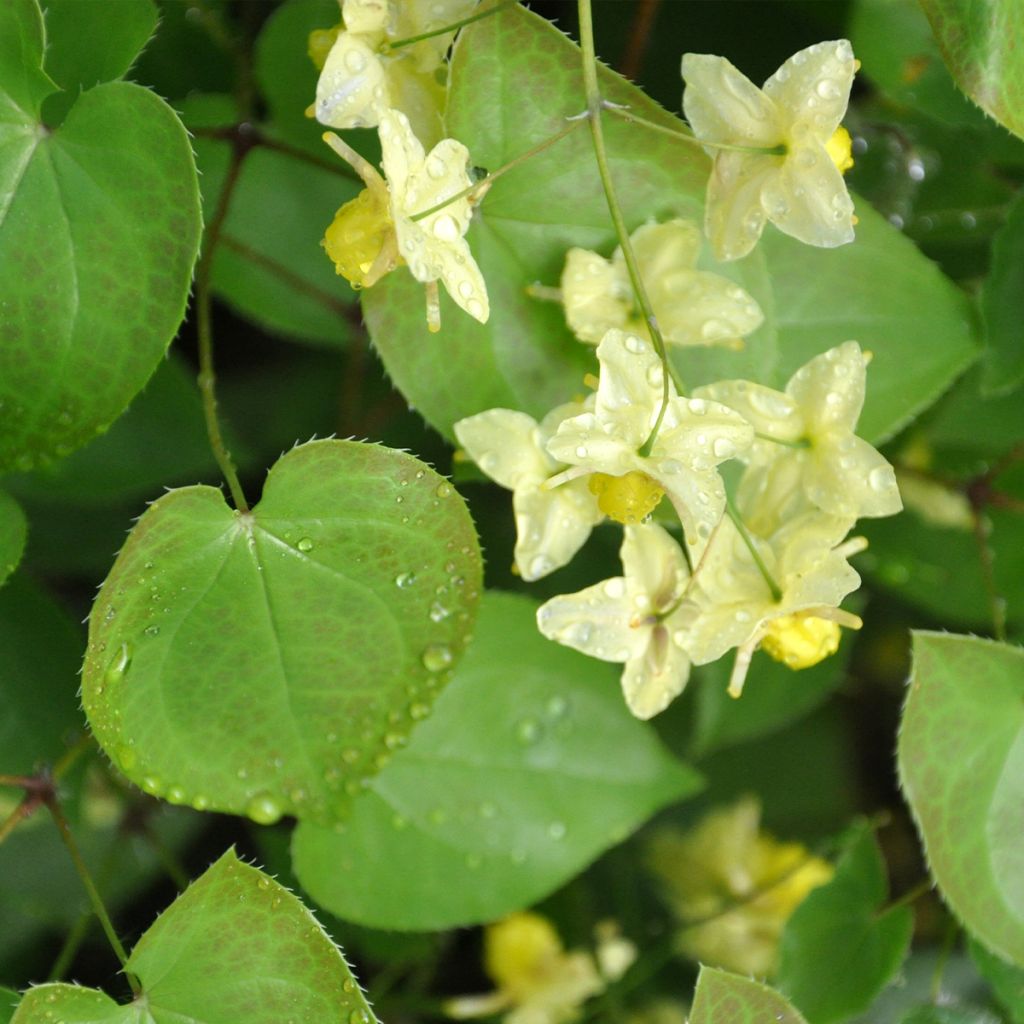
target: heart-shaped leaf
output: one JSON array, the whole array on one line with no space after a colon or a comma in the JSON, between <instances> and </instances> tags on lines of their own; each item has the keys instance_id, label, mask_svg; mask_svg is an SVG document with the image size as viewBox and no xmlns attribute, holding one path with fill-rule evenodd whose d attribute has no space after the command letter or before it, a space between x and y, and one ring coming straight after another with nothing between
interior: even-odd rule
<instances>
[{"instance_id":1,"label":"heart-shaped leaf","mask_svg":"<svg viewBox=\"0 0 1024 1024\"><path fill-rule=\"evenodd\" d=\"M968 929L994 952L1018 965L1024 965L1024 820L1024 650L975 637L917 632L913 636L913 669L899 737L898 762L903 789L921 833L930 868L944 898Z\"/></svg>"},{"instance_id":2,"label":"heart-shaped leaf","mask_svg":"<svg viewBox=\"0 0 1024 1024\"><path fill-rule=\"evenodd\" d=\"M110 424L151 375L182 319L199 239L200 215L195 170L187 134L171 109L152 92L124 81L98 85L77 97L59 128L49 129L40 118L41 101L56 88L42 72L43 36L35 0L18 0L0 9L0 120L5 140L0 157L0 314L0 467L26 469L38 462L67 454Z\"/></svg>"},{"instance_id":3,"label":"heart-shaped leaf","mask_svg":"<svg viewBox=\"0 0 1024 1024\"><path fill-rule=\"evenodd\" d=\"M226 853L161 915L137 943L125 968L139 979L143 990L131 1005L120 1005L100 991L63 984L46 984L27 991L11 1024L51 1024L57 1019L69 1024L157 1024L161 1022L245 1022L249 1024L279 1024L286 1020L332 1024L372 1024L376 1021L342 954L297 897L261 871L239 861L232 850Z\"/></svg>"},{"instance_id":4,"label":"heart-shaped leaf","mask_svg":"<svg viewBox=\"0 0 1024 1024\"><path fill-rule=\"evenodd\" d=\"M218 490L200 486L173 491L153 504L133 530L93 607L83 679L83 701L97 740L131 780L169 800L238 813L267 823L288 812L326 822L343 813L353 793L382 766L430 704L466 644L480 588L481 564L475 533L464 504L446 480L407 453L357 442L317 441L292 450L270 470L261 500L249 514L229 510Z\"/></svg>"},{"instance_id":5,"label":"heart-shaped leaf","mask_svg":"<svg viewBox=\"0 0 1024 1024\"><path fill-rule=\"evenodd\" d=\"M804 1017L781 995L768 986L747 978L718 969L701 966L688 1024L806 1024Z\"/></svg>"},{"instance_id":6,"label":"heart-shaped leaf","mask_svg":"<svg viewBox=\"0 0 1024 1024\"><path fill-rule=\"evenodd\" d=\"M536 605L520 596L490 592L484 602L473 645L429 720L355 802L350 819L333 830L302 821L293 838L293 864L300 881L319 903L342 917L381 928L433 929L493 920L541 899L642 823L656 809L695 792L702 784L695 772L668 756L649 726L631 717L624 704L616 670L546 641L536 629Z\"/></svg>"}]
</instances>

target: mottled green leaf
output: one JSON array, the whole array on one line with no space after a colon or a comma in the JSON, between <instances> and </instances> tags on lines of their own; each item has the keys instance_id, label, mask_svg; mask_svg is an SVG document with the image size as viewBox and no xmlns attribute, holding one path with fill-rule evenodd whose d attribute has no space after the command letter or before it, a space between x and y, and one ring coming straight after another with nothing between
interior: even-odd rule
<instances>
[{"instance_id":1,"label":"mottled green leaf","mask_svg":"<svg viewBox=\"0 0 1024 1024\"><path fill-rule=\"evenodd\" d=\"M689 1020L690 1024L805 1024L805 1018L782 995L767 986L756 981L715 968L701 967Z\"/></svg>"},{"instance_id":2,"label":"mottled green leaf","mask_svg":"<svg viewBox=\"0 0 1024 1024\"><path fill-rule=\"evenodd\" d=\"M921 0L947 64L958 84L981 108L1018 136L1024 137L1024 58L1020 53L1019 41L1024 33L1024 7L1016 0L986 0L982 4L971 0Z\"/></svg>"},{"instance_id":3,"label":"mottled green leaf","mask_svg":"<svg viewBox=\"0 0 1024 1024\"><path fill-rule=\"evenodd\" d=\"M1024 380L1024 272L1024 199L1018 198L1011 209L1006 222L993 241L991 270L984 283L982 294L982 306L987 347L982 382L986 393L1003 394L1013 390Z\"/></svg>"},{"instance_id":4,"label":"mottled green leaf","mask_svg":"<svg viewBox=\"0 0 1024 1024\"><path fill-rule=\"evenodd\" d=\"M1024 964L1024 849L1020 841L1024 803L1024 653L1018 648L973 637L916 632L913 641L913 669L899 737L899 769L903 790L920 830L930 867L944 898L969 931L996 953L1016 964Z\"/></svg>"},{"instance_id":5,"label":"mottled green leaf","mask_svg":"<svg viewBox=\"0 0 1024 1024\"><path fill-rule=\"evenodd\" d=\"M232 850L226 853L158 918L133 949L126 968L142 983L142 997L123 1007L99 991L61 984L42 985L27 991L12 1024L49 1024L58 1018L68 1024L182 1024L245 1022L249 1024L280 1024L284 1020L315 1021L319 1024L373 1024L376 1020L341 953L315 919L294 895L261 871L239 861Z\"/></svg>"},{"instance_id":6,"label":"mottled green leaf","mask_svg":"<svg viewBox=\"0 0 1024 1024\"><path fill-rule=\"evenodd\" d=\"M616 670L544 640L536 629L534 604L523 597L490 592L484 603L473 644L431 717L355 803L351 818L333 830L301 821L293 839L293 866L302 884L317 902L339 916L380 928L433 929L492 920L529 905L552 891L610 846L624 838L657 809L698 789L699 776L666 754L647 725L632 718L624 706Z\"/></svg>"},{"instance_id":7,"label":"mottled green leaf","mask_svg":"<svg viewBox=\"0 0 1024 1024\"><path fill-rule=\"evenodd\" d=\"M972 938L967 942L970 955L978 970L989 983L998 1000L1008 1011L1011 1021L1017 1024L1024 1021L1024 968L1012 965L989 951L980 943Z\"/></svg>"},{"instance_id":8,"label":"mottled green leaf","mask_svg":"<svg viewBox=\"0 0 1024 1024\"><path fill-rule=\"evenodd\" d=\"M27 469L37 462L68 454L111 423L148 379L181 322L199 237L199 203L192 154L187 135L169 107L153 93L127 82L102 83L79 96L58 128L51 131L38 120L38 104L45 91L39 67L42 39L29 40L20 54L20 65L0 58L0 123L5 128L0 162L0 262L5 268L0 287L0 467ZM27 7L20 1L0 14L0 38L19 28L8 23Z\"/></svg>"},{"instance_id":9,"label":"mottled green leaf","mask_svg":"<svg viewBox=\"0 0 1024 1024\"><path fill-rule=\"evenodd\" d=\"M270 470L261 500L249 514L230 510L217 489L199 486L172 491L152 505L131 533L92 610L82 698L95 736L118 766L145 789L177 802L241 813L266 823L290 812L326 821L343 812L359 782L379 769L412 727L418 707L428 708L467 640L482 576L476 536L463 502L445 479L405 452L352 442L319 440L290 451Z\"/></svg>"},{"instance_id":10,"label":"mottled green leaf","mask_svg":"<svg viewBox=\"0 0 1024 1024\"><path fill-rule=\"evenodd\" d=\"M21 559L25 544L27 532L27 525L24 514L16 501L6 491L0 491L0 585L2 585Z\"/></svg>"},{"instance_id":11,"label":"mottled green leaf","mask_svg":"<svg viewBox=\"0 0 1024 1024\"><path fill-rule=\"evenodd\" d=\"M794 912L784 930L781 943L781 964L777 979L778 988L797 1004L812 1024L828 1024L864 1011L899 969L908 952L913 928L913 911L907 906L883 910L888 894L885 864L872 831L867 826L856 829L836 866L836 873L830 882L812 891Z\"/></svg>"},{"instance_id":12,"label":"mottled green leaf","mask_svg":"<svg viewBox=\"0 0 1024 1024\"><path fill-rule=\"evenodd\" d=\"M118 79L125 74L157 26L157 10L153 0L121 0L112 9L109 0L44 0L47 35L51 41L46 53L45 68L49 75L61 88L70 90L87 89L99 83Z\"/></svg>"}]
</instances>

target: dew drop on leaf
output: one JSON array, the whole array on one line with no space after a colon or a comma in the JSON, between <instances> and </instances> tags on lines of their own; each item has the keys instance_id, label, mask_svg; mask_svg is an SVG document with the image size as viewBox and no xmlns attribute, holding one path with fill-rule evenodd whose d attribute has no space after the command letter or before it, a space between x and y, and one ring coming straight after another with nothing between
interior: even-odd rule
<instances>
[{"instance_id":1,"label":"dew drop on leaf","mask_svg":"<svg viewBox=\"0 0 1024 1024\"><path fill-rule=\"evenodd\" d=\"M283 813L283 808L277 798L268 793L261 793L253 797L247 805L246 812L249 818L258 824L265 825L272 825L280 819Z\"/></svg>"},{"instance_id":2,"label":"dew drop on leaf","mask_svg":"<svg viewBox=\"0 0 1024 1024\"><path fill-rule=\"evenodd\" d=\"M423 652L421 659L424 666L429 672L439 672L453 663L453 656L450 648L444 645L435 644L427 647Z\"/></svg>"}]
</instances>

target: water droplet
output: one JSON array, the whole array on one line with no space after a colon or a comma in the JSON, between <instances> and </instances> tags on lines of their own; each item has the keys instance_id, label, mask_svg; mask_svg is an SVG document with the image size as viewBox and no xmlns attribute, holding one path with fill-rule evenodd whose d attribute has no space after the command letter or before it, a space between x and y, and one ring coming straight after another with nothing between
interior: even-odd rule
<instances>
[{"instance_id":1,"label":"water droplet","mask_svg":"<svg viewBox=\"0 0 1024 1024\"><path fill-rule=\"evenodd\" d=\"M416 580L416 575L412 572L404 572L395 577L395 585L403 589L412 586Z\"/></svg>"},{"instance_id":2,"label":"water droplet","mask_svg":"<svg viewBox=\"0 0 1024 1024\"><path fill-rule=\"evenodd\" d=\"M634 335L628 335L625 340L624 344L626 349L630 352L636 354L640 354L646 351L647 347L645 343L638 337Z\"/></svg>"},{"instance_id":3,"label":"water droplet","mask_svg":"<svg viewBox=\"0 0 1024 1024\"><path fill-rule=\"evenodd\" d=\"M439 672L453 663L453 656L450 648L444 645L436 644L427 647L423 652L421 658L424 667L431 672Z\"/></svg>"},{"instance_id":4,"label":"water droplet","mask_svg":"<svg viewBox=\"0 0 1024 1024\"><path fill-rule=\"evenodd\" d=\"M538 554L532 558L529 564L529 579L534 580L539 578L550 572L554 567L554 562L549 556L542 554Z\"/></svg>"},{"instance_id":5,"label":"water droplet","mask_svg":"<svg viewBox=\"0 0 1024 1024\"><path fill-rule=\"evenodd\" d=\"M307 537L303 537L298 542L296 546L299 551L305 553L313 549L313 541Z\"/></svg>"},{"instance_id":6,"label":"water droplet","mask_svg":"<svg viewBox=\"0 0 1024 1024\"><path fill-rule=\"evenodd\" d=\"M437 217L433 224L433 233L436 238L443 242L454 242L460 237L460 233L458 225L454 218L446 213Z\"/></svg>"},{"instance_id":7,"label":"water droplet","mask_svg":"<svg viewBox=\"0 0 1024 1024\"><path fill-rule=\"evenodd\" d=\"M452 492L452 486L446 481L442 481L436 488L435 493L437 497L442 498L449 496Z\"/></svg>"},{"instance_id":8,"label":"water droplet","mask_svg":"<svg viewBox=\"0 0 1024 1024\"><path fill-rule=\"evenodd\" d=\"M525 718L520 720L516 727L516 735L518 740L525 745L531 745L537 742L543 733L540 725L534 718Z\"/></svg>"},{"instance_id":9,"label":"water droplet","mask_svg":"<svg viewBox=\"0 0 1024 1024\"><path fill-rule=\"evenodd\" d=\"M160 632L160 627L156 623L145 628L144 632L146 636L151 637L155 637L159 636Z\"/></svg>"},{"instance_id":10,"label":"water droplet","mask_svg":"<svg viewBox=\"0 0 1024 1024\"><path fill-rule=\"evenodd\" d=\"M159 795L162 791L163 785L162 780L155 776L145 776L141 782L141 788L147 793L154 796Z\"/></svg>"},{"instance_id":11,"label":"water droplet","mask_svg":"<svg viewBox=\"0 0 1024 1024\"><path fill-rule=\"evenodd\" d=\"M165 796L166 800L173 804L183 804L188 800L184 789L180 786L170 786L167 790Z\"/></svg>"},{"instance_id":12,"label":"water droplet","mask_svg":"<svg viewBox=\"0 0 1024 1024\"><path fill-rule=\"evenodd\" d=\"M357 990L357 986L353 979L349 978L346 978L343 983L343 991L348 994L354 994Z\"/></svg>"},{"instance_id":13,"label":"water droplet","mask_svg":"<svg viewBox=\"0 0 1024 1024\"><path fill-rule=\"evenodd\" d=\"M732 457L736 452L736 446L732 440L724 437L719 437L713 442L712 449L715 456L720 459L724 459Z\"/></svg>"},{"instance_id":14,"label":"water droplet","mask_svg":"<svg viewBox=\"0 0 1024 1024\"><path fill-rule=\"evenodd\" d=\"M553 821L548 827L547 831L550 838L557 841L562 839L565 837L567 829L565 824L560 821Z\"/></svg>"},{"instance_id":15,"label":"water droplet","mask_svg":"<svg viewBox=\"0 0 1024 1024\"><path fill-rule=\"evenodd\" d=\"M559 719L564 717L568 711L569 707L569 701L563 695L555 695L548 700L546 708L548 716L552 719Z\"/></svg>"},{"instance_id":16,"label":"water droplet","mask_svg":"<svg viewBox=\"0 0 1024 1024\"><path fill-rule=\"evenodd\" d=\"M427 704L420 702L416 702L410 705L409 712L410 716L415 720L421 720L427 717L430 712L430 708Z\"/></svg>"},{"instance_id":17,"label":"water droplet","mask_svg":"<svg viewBox=\"0 0 1024 1024\"><path fill-rule=\"evenodd\" d=\"M112 685L119 683L123 678L131 662L132 652L131 646L127 642L123 642L113 658L105 674L104 679L107 684Z\"/></svg>"},{"instance_id":18,"label":"water droplet","mask_svg":"<svg viewBox=\"0 0 1024 1024\"><path fill-rule=\"evenodd\" d=\"M895 487L895 479L892 468L887 465L874 467L868 475L868 482L870 487L877 492L882 492Z\"/></svg>"},{"instance_id":19,"label":"water droplet","mask_svg":"<svg viewBox=\"0 0 1024 1024\"><path fill-rule=\"evenodd\" d=\"M431 606L429 613L430 619L435 622L440 622L449 617L451 613L449 609L445 607L438 602L434 602Z\"/></svg>"},{"instance_id":20,"label":"water droplet","mask_svg":"<svg viewBox=\"0 0 1024 1024\"><path fill-rule=\"evenodd\" d=\"M272 793L260 793L249 800L246 809L246 813L251 820L262 825L273 825L283 816L283 808L280 802Z\"/></svg>"},{"instance_id":21,"label":"water droplet","mask_svg":"<svg viewBox=\"0 0 1024 1024\"><path fill-rule=\"evenodd\" d=\"M367 62L364 54L358 50L354 49L350 49L344 56L344 64L346 68L351 74L356 75L364 70Z\"/></svg>"},{"instance_id":22,"label":"water droplet","mask_svg":"<svg viewBox=\"0 0 1024 1024\"><path fill-rule=\"evenodd\" d=\"M587 458L588 452L587 448L583 445L576 446L575 452L576 458L583 459Z\"/></svg>"}]
</instances>

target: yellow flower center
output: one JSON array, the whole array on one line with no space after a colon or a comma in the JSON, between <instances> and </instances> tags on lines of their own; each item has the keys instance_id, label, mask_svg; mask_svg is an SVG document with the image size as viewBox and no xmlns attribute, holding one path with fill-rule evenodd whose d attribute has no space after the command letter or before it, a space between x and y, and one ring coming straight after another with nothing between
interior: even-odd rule
<instances>
[{"instance_id":1,"label":"yellow flower center","mask_svg":"<svg viewBox=\"0 0 1024 1024\"><path fill-rule=\"evenodd\" d=\"M793 615L781 616L772 621L761 641L761 646L771 657L795 670L811 667L837 651L840 637L840 628L836 622L811 615L797 613Z\"/></svg>"},{"instance_id":2,"label":"yellow flower center","mask_svg":"<svg viewBox=\"0 0 1024 1024\"><path fill-rule=\"evenodd\" d=\"M317 69L322 71L328 55L334 44L342 28L340 24L330 29L317 29L312 31L308 37L307 50L309 57Z\"/></svg>"},{"instance_id":3,"label":"yellow flower center","mask_svg":"<svg viewBox=\"0 0 1024 1024\"><path fill-rule=\"evenodd\" d=\"M347 279L354 288L362 288L376 283L367 276L395 228L382 196L366 188L357 197L341 207L326 231L322 244L335 265L337 273Z\"/></svg>"},{"instance_id":4,"label":"yellow flower center","mask_svg":"<svg viewBox=\"0 0 1024 1024\"><path fill-rule=\"evenodd\" d=\"M514 914L502 921L488 927L485 934L485 968L500 989L522 995L536 986L538 975L548 963L556 959L563 951L562 944L553 926L545 917L532 913L525 912Z\"/></svg>"},{"instance_id":5,"label":"yellow flower center","mask_svg":"<svg viewBox=\"0 0 1024 1024\"><path fill-rule=\"evenodd\" d=\"M622 476L612 476L601 473L591 474L587 487L598 498L598 507L605 515L622 524L634 524L640 522L653 512L665 493L659 484L642 472L632 471Z\"/></svg>"},{"instance_id":6,"label":"yellow flower center","mask_svg":"<svg viewBox=\"0 0 1024 1024\"><path fill-rule=\"evenodd\" d=\"M826 143L826 150L829 156L839 171L845 174L854 164L852 156L852 145L850 133L840 124Z\"/></svg>"}]
</instances>

